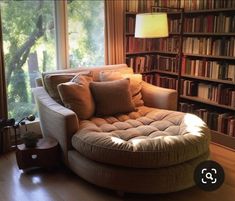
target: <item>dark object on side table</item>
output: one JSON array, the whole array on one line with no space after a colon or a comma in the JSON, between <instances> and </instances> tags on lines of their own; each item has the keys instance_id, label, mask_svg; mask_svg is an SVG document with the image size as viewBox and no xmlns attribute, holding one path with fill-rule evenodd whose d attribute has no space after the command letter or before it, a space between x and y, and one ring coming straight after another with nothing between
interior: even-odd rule
<instances>
[{"instance_id":1,"label":"dark object on side table","mask_svg":"<svg viewBox=\"0 0 235 201\"><path fill-rule=\"evenodd\" d=\"M0 130L1 130L6 127L10 126L14 126L15 122L15 119L11 118L12 119L6 119L2 118L4 119L0 119Z\"/></svg>"},{"instance_id":2,"label":"dark object on side table","mask_svg":"<svg viewBox=\"0 0 235 201\"><path fill-rule=\"evenodd\" d=\"M12 119L0 118L0 154L4 153L5 152L10 149L10 144L9 140L6 139L9 139L8 133L4 133L4 129L10 127L14 126L15 122L15 119L11 118Z\"/></svg>"},{"instance_id":3,"label":"dark object on side table","mask_svg":"<svg viewBox=\"0 0 235 201\"><path fill-rule=\"evenodd\" d=\"M24 143L27 148L31 148L36 147L37 143L39 139L39 135L36 133L32 132L29 132L25 133L21 135L21 139L22 139Z\"/></svg>"}]
</instances>

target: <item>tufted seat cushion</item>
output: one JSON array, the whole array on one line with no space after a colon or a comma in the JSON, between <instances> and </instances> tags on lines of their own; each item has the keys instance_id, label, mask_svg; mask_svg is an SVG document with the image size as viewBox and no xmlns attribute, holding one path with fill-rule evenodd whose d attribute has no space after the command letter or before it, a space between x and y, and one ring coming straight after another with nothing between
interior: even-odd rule
<instances>
[{"instance_id":1,"label":"tufted seat cushion","mask_svg":"<svg viewBox=\"0 0 235 201\"><path fill-rule=\"evenodd\" d=\"M201 119L195 115L172 111L158 109L141 106L138 111L129 113L129 114L103 118L94 117L89 120L84 120L80 122L80 126L78 131L72 138L72 146L83 155L93 160L108 164L111 164L120 166L140 168L152 168L165 167L185 162L198 157L208 152L209 137L209 130Z\"/></svg>"}]
</instances>

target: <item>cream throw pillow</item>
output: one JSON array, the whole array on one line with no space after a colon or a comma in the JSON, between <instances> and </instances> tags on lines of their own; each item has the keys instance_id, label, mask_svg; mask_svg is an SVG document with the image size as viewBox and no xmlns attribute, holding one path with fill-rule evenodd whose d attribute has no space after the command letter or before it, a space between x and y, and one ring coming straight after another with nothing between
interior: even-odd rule
<instances>
[{"instance_id":1,"label":"cream throw pillow","mask_svg":"<svg viewBox=\"0 0 235 201\"><path fill-rule=\"evenodd\" d=\"M130 80L130 88L133 102L136 107L145 105L142 99L141 89L142 87L141 82L142 84L142 75L140 74L123 74L117 71L101 71L100 74L100 81L108 81L117 80L125 78L129 78Z\"/></svg>"},{"instance_id":2,"label":"cream throw pillow","mask_svg":"<svg viewBox=\"0 0 235 201\"><path fill-rule=\"evenodd\" d=\"M89 71L80 71L82 72L74 73L49 73L44 76L43 77L43 82L44 86L51 98L52 98L57 102L61 104L62 104L62 100L61 99L58 91L57 86L62 83L68 82L72 79L77 75L81 75L92 76L92 73Z\"/></svg>"},{"instance_id":3,"label":"cream throw pillow","mask_svg":"<svg viewBox=\"0 0 235 201\"><path fill-rule=\"evenodd\" d=\"M73 78L70 82L60 84L57 86L62 101L65 107L66 107L74 111L77 115L79 119L87 119L91 118L94 114L95 110L95 106L92 95L90 91L89 85L92 80L92 77L79 75Z\"/></svg>"},{"instance_id":4,"label":"cream throw pillow","mask_svg":"<svg viewBox=\"0 0 235 201\"><path fill-rule=\"evenodd\" d=\"M57 102L61 104L62 104L62 102L58 91L57 86L58 85L62 83L68 82L77 74L49 74L44 77L44 86L46 90L52 99L53 99Z\"/></svg>"},{"instance_id":5,"label":"cream throw pillow","mask_svg":"<svg viewBox=\"0 0 235 201\"><path fill-rule=\"evenodd\" d=\"M96 112L96 116L111 116L116 114L132 112L136 110L132 101L130 89L130 83L129 79L123 79L121 80L110 81L104 82L92 82L90 83L90 87L95 103Z\"/></svg>"}]
</instances>

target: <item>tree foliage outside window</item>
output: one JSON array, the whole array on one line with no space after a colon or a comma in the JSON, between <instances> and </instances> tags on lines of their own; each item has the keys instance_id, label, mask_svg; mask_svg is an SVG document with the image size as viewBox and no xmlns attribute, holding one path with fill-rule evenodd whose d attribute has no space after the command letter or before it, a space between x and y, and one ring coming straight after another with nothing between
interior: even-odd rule
<instances>
[{"instance_id":1,"label":"tree foliage outside window","mask_svg":"<svg viewBox=\"0 0 235 201\"><path fill-rule=\"evenodd\" d=\"M35 87L35 78L40 76L40 72L56 70L56 33L60 28L55 29L54 8L54 0L40 0L2 0L0 3L1 14L3 33L4 55L6 74L8 98L8 115L18 120L32 113L36 113L36 109L31 90L32 87ZM100 65L104 63L104 8L103 1L98 1L68 0L68 17L70 66L73 67L83 66Z\"/></svg>"},{"instance_id":2,"label":"tree foliage outside window","mask_svg":"<svg viewBox=\"0 0 235 201\"><path fill-rule=\"evenodd\" d=\"M18 120L32 113L36 112L35 105L30 88L35 87L35 78L40 76L39 72L55 69L56 65L55 33L54 24L54 3L51 1L29 1L27 0L23 1L9 0L7 1L1 1L1 14L3 34L4 54L8 97L8 111L9 117L17 118L15 119Z\"/></svg>"},{"instance_id":3,"label":"tree foliage outside window","mask_svg":"<svg viewBox=\"0 0 235 201\"><path fill-rule=\"evenodd\" d=\"M104 64L104 2L103 0L81 1L75 0L71 0L67 2L68 14L68 23L69 53L70 67L89 66L95 66Z\"/></svg>"}]
</instances>

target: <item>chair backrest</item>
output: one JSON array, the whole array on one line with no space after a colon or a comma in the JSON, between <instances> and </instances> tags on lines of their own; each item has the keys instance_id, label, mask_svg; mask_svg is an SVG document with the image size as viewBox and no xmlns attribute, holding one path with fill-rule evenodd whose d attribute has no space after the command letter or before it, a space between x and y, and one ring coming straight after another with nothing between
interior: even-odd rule
<instances>
[{"instance_id":1,"label":"chair backrest","mask_svg":"<svg viewBox=\"0 0 235 201\"><path fill-rule=\"evenodd\" d=\"M44 77L50 74L56 74L71 73L76 73L84 71L90 71L92 72L94 81L99 81L99 75L100 71L109 70L113 70L118 71L124 73L133 73L133 69L128 67L126 64L117 64L115 65L105 65L101 66L87 67L81 67L74 69L70 69L60 70L49 72L43 72L42 75L43 81L44 79Z\"/></svg>"}]
</instances>

